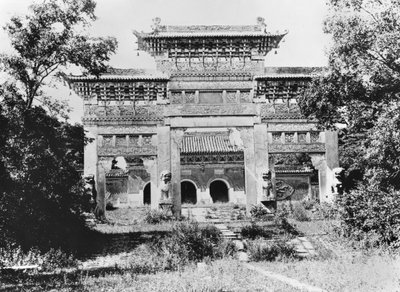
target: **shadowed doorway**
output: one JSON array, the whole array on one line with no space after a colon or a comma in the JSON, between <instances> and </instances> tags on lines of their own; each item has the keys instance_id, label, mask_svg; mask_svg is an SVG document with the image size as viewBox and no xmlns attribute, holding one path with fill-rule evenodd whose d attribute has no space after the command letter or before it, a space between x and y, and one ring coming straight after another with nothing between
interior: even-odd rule
<instances>
[{"instance_id":1,"label":"shadowed doorway","mask_svg":"<svg viewBox=\"0 0 400 292\"><path fill-rule=\"evenodd\" d=\"M151 183L148 183L145 187L143 193L143 204L146 205L150 205L151 203Z\"/></svg>"},{"instance_id":2,"label":"shadowed doorway","mask_svg":"<svg viewBox=\"0 0 400 292\"><path fill-rule=\"evenodd\" d=\"M182 204L186 203L191 204L196 204L197 202L197 198L196 189L195 185L191 182L187 181L183 181L182 183L181 181L181 200Z\"/></svg>"},{"instance_id":3,"label":"shadowed doorway","mask_svg":"<svg viewBox=\"0 0 400 292\"><path fill-rule=\"evenodd\" d=\"M229 202L228 189L226 183L220 180L214 180L210 185L210 194L213 201L213 203L222 202Z\"/></svg>"}]
</instances>

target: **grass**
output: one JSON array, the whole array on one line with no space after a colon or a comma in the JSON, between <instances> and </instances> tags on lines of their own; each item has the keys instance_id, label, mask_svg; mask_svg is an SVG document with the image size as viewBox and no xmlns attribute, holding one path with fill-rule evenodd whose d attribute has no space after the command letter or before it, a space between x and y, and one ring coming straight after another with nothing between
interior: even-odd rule
<instances>
[{"instance_id":1,"label":"grass","mask_svg":"<svg viewBox=\"0 0 400 292\"><path fill-rule=\"evenodd\" d=\"M385 255L372 254L372 255L359 254L349 257L332 258L324 260L314 260L290 261L285 263L279 262L257 263L258 266L284 275L298 280L305 283L325 289L328 291L399 291L400 283L400 256L394 257L387 254Z\"/></svg>"}]
</instances>

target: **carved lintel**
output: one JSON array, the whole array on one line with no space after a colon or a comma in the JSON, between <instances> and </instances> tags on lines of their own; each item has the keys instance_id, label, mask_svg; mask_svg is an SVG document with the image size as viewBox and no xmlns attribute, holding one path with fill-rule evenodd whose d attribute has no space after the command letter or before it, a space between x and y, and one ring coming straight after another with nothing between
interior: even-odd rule
<instances>
[{"instance_id":1,"label":"carved lintel","mask_svg":"<svg viewBox=\"0 0 400 292\"><path fill-rule=\"evenodd\" d=\"M270 153L292 153L296 152L305 153L323 153L326 151L325 144L321 143L317 143L297 144L276 144L270 143L268 147L269 154Z\"/></svg>"}]
</instances>

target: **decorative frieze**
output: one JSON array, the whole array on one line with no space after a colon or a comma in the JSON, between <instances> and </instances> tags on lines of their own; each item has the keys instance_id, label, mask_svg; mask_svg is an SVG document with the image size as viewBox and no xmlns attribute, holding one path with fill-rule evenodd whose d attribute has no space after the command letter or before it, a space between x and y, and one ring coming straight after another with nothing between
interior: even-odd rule
<instances>
[{"instance_id":1,"label":"decorative frieze","mask_svg":"<svg viewBox=\"0 0 400 292\"><path fill-rule=\"evenodd\" d=\"M238 153L213 154L203 154L199 155L191 154L187 154L181 155L180 159L182 165L188 165L195 164L193 165L204 164L243 164L244 160L244 155L242 151Z\"/></svg>"},{"instance_id":2,"label":"decorative frieze","mask_svg":"<svg viewBox=\"0 0 400 292\"><path fill-rule=\"evenodd\" d=\"M158 127L154 126L147 126L145 125L141 126L133 125L131 126L99 126L97 132L98 134L103 135L111 135L122 134L126 135L133 134L140 134L144 133L145 134L152 134L156 133Z\"/></svg>"},{"instance_id":3,"label":"decorative frieze","mask_svg":"<svg viewBox=\"0 0 400 292\"><path fill-rule=\"evenodd\" d=\"M247 115L245 116L252 115L256 115L256 109L254 104L240 105L242 104L225 104L219 105L221 104L207 105L191 105L187 105L177 106L167 106L165 114L167 116L196 116L219 115L233 115L240 116Z\"/></svg>"},{"instance_id":4,"label":"decorative frieze","mask_svg":"<svg viewBox=\"0 0 400 292\"><path fill-rule=\"evenodd\" d=\"M302 144L298 143L300 144L270 144L268 149L269 153L297 153L295 152L302 153L314 153L325 152L326 148L325 149L325 144L321 143L314 143Z\"/></svg>"},{"instance_id":5,"label":"decorative frieze","mask_svg":"<svg viewBox=\"0 0 400 292\"><path fill-rule=\"evenodd\" d=\"M118 118L123 117L129 117L133 118L137 120L163 120L163 105L141 106L133 104L132 106L111 106L103 105L105 106L95 105L86 105L84 115L85 113L85 118L96 117L100 118L107 117L114 117Z\"/></svg>"}]
</instances>

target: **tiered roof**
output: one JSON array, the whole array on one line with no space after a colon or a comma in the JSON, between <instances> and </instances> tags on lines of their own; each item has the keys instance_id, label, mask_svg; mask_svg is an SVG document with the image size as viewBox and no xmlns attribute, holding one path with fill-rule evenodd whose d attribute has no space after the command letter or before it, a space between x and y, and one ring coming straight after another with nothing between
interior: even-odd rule
<instances>
[{"instance_id":1,"label":"tiered roof","mask_svg":"<svg viewBox=\"0 0 400 292\"><path fill-rule=\"evenodd\" d=\"M181 154L211 154L230 153L234 153L243 152L243 150L236 146L230 143L228 135L223 133L202 133L198 135L188 135L184 136L182 143Z\"/></svg>"}]
</instances>

